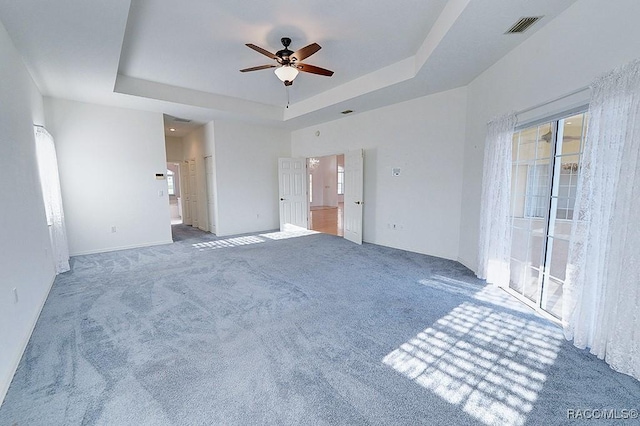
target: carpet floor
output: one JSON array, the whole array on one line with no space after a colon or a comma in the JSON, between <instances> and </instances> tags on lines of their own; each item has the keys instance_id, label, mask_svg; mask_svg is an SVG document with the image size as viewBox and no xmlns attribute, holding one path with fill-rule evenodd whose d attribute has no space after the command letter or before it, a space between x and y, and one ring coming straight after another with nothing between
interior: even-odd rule
<instances>
[{"instance_id":1,"label":"carpet floor","mask_svg":"<svg viewBox=\"0 0 640 426\"><path fill-rule=\"evenodd\" d=\"M220 238L180 225L174 227L175 244L73 257L71 271L58 275L0 411L0 425L308 425L359 424L551 425L572 423L568 409L638 409L640 382L610 369L604 362L564 340L560 329L496 288L486 286L460 263L370 244L358 246L338 237L323 234L278 232Z\"/></svg>"}]
</instances>

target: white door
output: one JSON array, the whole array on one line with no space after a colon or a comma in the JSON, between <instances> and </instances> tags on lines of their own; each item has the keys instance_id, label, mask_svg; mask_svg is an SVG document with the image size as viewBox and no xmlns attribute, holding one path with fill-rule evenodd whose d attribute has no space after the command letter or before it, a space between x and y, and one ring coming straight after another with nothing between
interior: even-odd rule
<instances>
[{"instance_id":1,"label":"white door","mask_svg":"<svg viewBox=\"0 0 640 426\"><path fill-rule=\"evenodd\" d=\"M189 165L188 161L183 161L180 166L180 172L181 198L183 217L183 224L188 225L192 225L191 210L190 199L189 172Z\"/></svg>"},{"instance_id":2,"label":"white door","mask_svg":"<svg viewBox=\"0 0 640 426\"><path fill-rule=\"evenodd\" d=\"M215 210L214 183L214 164L212 155L205 157L205 172L207 191L207 204L208 208L209 228L209 232L216 234Z\"/></svg>"},{"instance_id":3,"label":"white door","mask_svg":"<svg viewBox=\"0 0 640 426\"><path fill-rule=\"evenodd\" d=\"M362 244L362 229L363 207L363 151L360 149L345 153L344 177L345 181L344 196L344 238L349 240L357 244Z\"/></svg>"},{"instance_id":4,"label":"white door","mask_svg":"<svg viewBox=\"0 0 640 426\"><path fill-rule=\"evenodd\" d=\"M190 192L189 201L191 217L191 223L193 227L199 227L198 214L198 198L197 194L196 171L196 164L195 159L188 160L189 168L189 190Z\"/></svg>"},{"instance_id":5,"label":"white door","mask_svg":"<svg viewBox=\"0 0 640 426\"><path fill-rule=\"evenodd\" d=\"M280 158L278 162L279 190L280 216L280 229L284 230L293 226L307 229L308 223L308 216L306 174L306 158Z\"/></svg>"}]
</instances>

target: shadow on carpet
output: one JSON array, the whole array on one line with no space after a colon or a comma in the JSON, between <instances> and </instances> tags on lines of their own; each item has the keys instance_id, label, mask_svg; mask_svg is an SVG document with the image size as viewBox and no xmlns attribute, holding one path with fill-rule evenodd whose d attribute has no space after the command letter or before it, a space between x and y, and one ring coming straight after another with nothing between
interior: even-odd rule
<instances>
[{"instance_id":1,"label":"shadow on carpet","mask_svg":"<svg viewBox=\"0 0 640 426\"><path fill-rule=\"evenodd\" d=\"M638 409L640 382L611 370L605 363L565 341L558 326L540 317L499 289L487 286L457 262L369 244L357 246L341 238L322 234L273 232L221 238L174 226L175 244L74 257L71 271L58 275L0 411L0 424L236 425L361 424L551 425L568 423L568 409Z\"/></svg>"}]
</instances>

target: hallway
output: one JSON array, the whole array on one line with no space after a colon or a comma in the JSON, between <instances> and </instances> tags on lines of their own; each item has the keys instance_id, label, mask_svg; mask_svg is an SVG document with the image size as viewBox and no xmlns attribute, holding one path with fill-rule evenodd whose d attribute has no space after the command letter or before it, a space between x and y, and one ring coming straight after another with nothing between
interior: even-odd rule
<instances>
[{"instance_id":1,"label":"hallway","mask_svg":"<svg viewBox=\"0 0 640 426\"><path fill-rule=\"evenodd\" d=\"M310 212L309 229L328 234L340 236L343 236L344 203L338 203L338 207L328 207L326 206L312 207Z\"/></svg>"}]
</instances>

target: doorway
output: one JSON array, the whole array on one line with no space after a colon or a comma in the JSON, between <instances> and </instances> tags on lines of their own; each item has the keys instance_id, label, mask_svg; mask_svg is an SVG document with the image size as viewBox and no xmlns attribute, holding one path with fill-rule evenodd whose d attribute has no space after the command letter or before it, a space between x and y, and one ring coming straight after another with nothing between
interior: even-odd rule
<instances>
[{"instance_id":1,"label":"doorway","mask_svg":"<svg viewBox=\"0 0 640 426\"><path fill-rule=\"evenodd\" d=\"M344 237L344 154L319 157L312 157L307 159L309 206L309 220L308 229L319 232Z\"/></svg>"},{"instance_id":2,"label":"doorway","mask_svg":"<svg viewBox=\"0 0 640 426\"><path fill-rule=\"evenodd\" d=\"M317 228L309 223L313 211L317 225L319 215L314 213L323 210L334 210L335 235L338 235L338 226L342 227L342 236L346 239L357 244L362 244L362 238L364 197L364 152L361 148L345 152L343 156L344 166L340 178L338 174L338 155L330 156L329 163L336 166L327 167L329 171L327 180L328 186L324 180L324 176L314 170L321 168L322 158L278 158L278 172L280 223L280 230L307 230ZM342 203L343 208L339 210L338 193L338 180L340 180L344 199ZM308 165L312 165L310 173ZM321 195L323 200L317 198ZM315 208L311 210L312 203Z\"/></svg>"},{"instance_id":3,"label":"doorway","mask_svg":"<svg viewBox=\"0 0 640 426\"><path fill-rule=\"evenodd\" d=\"M562 300L572 222L579 175L581 171L580 163L588 117L584 112L516 131L513 138L512 189L511 217L512 221L511 272L509 291L536 309L549 314L558 319L562 319Z\"/></svg>"},{"instance_id":4,"label":"doorway","mask_svg":"<svg viewBox=\"0 0 640 426\"><path fill-rule=\"evenodd\" d=\"M169 207L170 211L171 225L183 224L183 218L181 190L180 167L180 163L167 162L167 191L169 199Z\"/></svg>"}]
</instances>

